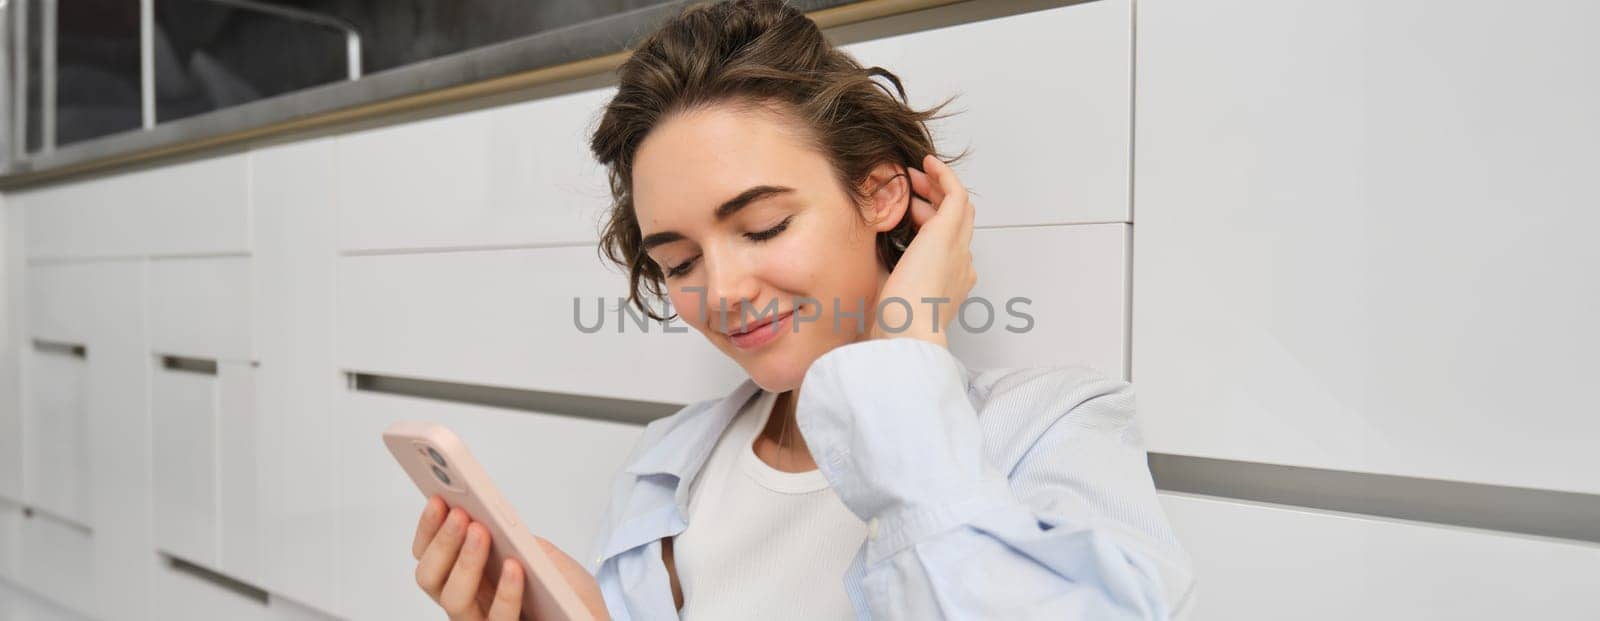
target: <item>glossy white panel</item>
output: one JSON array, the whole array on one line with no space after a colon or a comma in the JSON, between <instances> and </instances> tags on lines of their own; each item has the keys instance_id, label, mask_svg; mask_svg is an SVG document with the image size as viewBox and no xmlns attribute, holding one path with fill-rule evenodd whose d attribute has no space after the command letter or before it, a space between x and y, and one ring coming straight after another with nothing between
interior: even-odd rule
<instances>
[{"instance_id":1,"label":"glossy white panel","mask_svg":"<svg viewBox=\"0 0 1600 621\"><path fill-rule=\"evenodd\" d=\"M95 576L94 549L95 542L91 535L78 526L67 524L36 512L32 517L24 518L21 525L21 544L19 566L26 570L19 573L18 583L37 595L78 614L97 616L99 603L92 588Z\"/></svg>"},{"instance_id":2,"label":"glossy white panel","mask_svg":"<svg viewBox=\"0 0 1600 621\"><path fill-rule=\"evenodd\" d=\"M1098 224L977 230L973 237L973 254L979 281L969 295L964 317L951 323L950 348L971 368L986 368L1073 365L1091 366L1110 377L1124 377L1127 324L1127 224Z\"/></svg>"},{"instance_id":3,"label":"glossy white panel","mask_svg":"<svg viewBox=\"0 0 1600 621\"><path fill-rule=\"evenodd\" d=\"M449 248L591 240L598 238L598 216L610 199L603 171L588 152L587 128L599 115L614 89L606 88L555 96L512 105L457 114L354 133L338 138L340 245L345 250L412 248Z\"/></svg>"},{"instance_id":4,"label":"glossy white panel","mask_svg":"<svg viewBox=\"0 0 1600 621\"><path fill-rule=\"evenodd\" d=\"M954 153L971 146L970 159L956 165L957 173L973 193L978 225L1108 222L1129 220L1129 151L1131 147L1132 25L1129 0L1102 0L857 43L844 47L866 66L879 65L899 75L914 106L922 109L957 94L948 110L961 112L932 126L939 149Z\"/></svg>"},{"instance_id":5,"label":"glossy white panel","mask_svg":"<svg viewBox=\"0 0 1600 621\"><path fill-rule=\"evenodd\" d=\"M23 210L10 204L6 196L0 194L0 498L21 500L23 487L23 449L24 392L21 367L23 353L32 348L24 324L25 259L23 249Z\"/></svg>"},{"instance_id":6,"label":"glossy white panel","mask_svg":"<svg viewBox=\"0 0 1600 621\"><path fill-rule=\"evenodd\" d=\"M336 191L331 138L265 149L253 154L252 202L256 205L254 327L261 365L256 368L256 403L262 508L260 516L265 549L263 584L271 591L328 611L336 607L336 521L335 446L333 442L334 394L343 384L334 359L334 310L337 242Z\"/></svg>"},{"instance_id":7,"label":"glossy white panel","mask_svg":"<svg viewBox=\"0 0 1600 621\"><path fill-rule=\"evenodd\" d=\"M152 618L175 621L208 621L225 619L229 621L261 621L266 618L267 606L262 602L209 581L201 577L164 565L156 574L153 581Z\"/></svg>"},{"instance_id":8,"label":"glossy white panel","mask_svg":"<svg viewBox=\"0 0 1600 621\"><path fill-rule=\"evenodd\" d=\"M1591 389L1600 334L1592 315L1600 307L1599 250L1590 232L1600 227L1600 193L1589 172L1600 167L1600 73L1592 70L1600 45L1590 26L1600 19L1600 5L1579 1L1455 3L1443 14L1422 3L1229 0L1205 3L1155 0L1140 3L1133 360L1150 448L1156 451L1598 493L1600 400Z\"/></svg>"},{"instance_id":9,"label":"glossy white panel","mask_svg":"<svg viewBox=\"0 0 1600 621\"><path fill-rule=\"evenodd\" d=\"M255 407L255 367L249 362L225 361L218 364L217 385L217 504L220 529L218 569L232 577L252 583L260 583L263 575L263 543L261 525L262 502L260 478L261 455L258 449L260 422Z\"/></svg>"},{"instance_id":10,"label":"glossy white panel","mask_svg":"<svg viewBox=\"0 0 1600 621\"><path fill-rule=\"evenodd\" d=\"M84 344L90 335L98 332L102 312L97 303L96 287L96 274L103 271L94 264L60 264L44 266L30 266L25 269L25 288L22 300L25 310L26 338L73 344Z\"/></svg>"},{"instance_id":11,"label":"glossy white panel","mask_svg":"<svg viewBox=\"0 0 1600 621\"><path fill-rule=\"evenodd\" d=\"M0 500L0 583L19 580L22 538L23 505L16 503L9 499Z\"/></svg>"},{"instance_id":12,"label":"glossy white panel","mask_svg":"<svg viewBox=\"0 0 1600 621\"><path fill-rule=\"evenodd\" d=\"M343 398L339 420L340 484L343 491L339 530L342 615L363 619L432 619L440 616L437 607L415 584L409 544L425 500L381 442L381 431L399 420L426 420L450 426L468 445L523 521L535 534L551 541L576 559L586 559L612 481L643 428L639 426L353 391Z\"/></svg>"},{"instance_id":13,"label":"glossy white panel","mask_svg":"<svg viewBox=\"0 0 1600 621\"><path fill-rule=\"evenodd\" d=\"M143 260L117 260L29 265L27 272L26 324L29 338L83 345L87 351L84 398L86 453L89 457L89 514L85 520L94 530L91 570L79 576L79 590L91 593L85 598L100 610L115 610L122 619L147 619L148 581L156 560L152 539L151 430L148 393L152 360L146 330L144 288L147 279Z\"/></svg>"},{"instance_id":14,"label":"glossy white panel","mask_svg":"<svg viewBox=\"0 0 1600 621\"><path fill-rule=\"evenodd\" d=\"M265 613L264 621L337 621L338 618L316 608L288 599L271 594L268 607Z\"/></svg>"},{"instance_id":15,"label":"glossy white panel","mask_svg":"<svg viewBox=\"0 0 1600 621\"><path fill-rule=\"evenodd\" d=\"M635 324L617 321L618 298L626 294L625 278L600 263L593 246L582 247L349 257L340 260L339 356L346 369L415 377L602 396L681 403L720 397L748 375L681 320L674 324L682 333L664 333L662 324L650 321L648 334ZM600 302L603 297L608 314L598 332L584 334L574 316L574 301L581 303L582 325L594 327Z\"/></svg>"},{"instance_id":16,"label":"glossy white panel","mask_svg":"<svg viewBox=\"0 0 1600 621\"><path fill-rule=\"evenodd\" d=\"M0 580L0 620L7 621L84 621L86 618L43 598L19 585Z\"/></svg>"},{"instance_id":17,"label":"glossy white panel","mask_svg":"<svg viewBox=\"0 0 1600 621\"><path fill-rule=\"evenodd\" d=\"M92 467L88 436L91 432L87 398L90 388L87 359L70 354L51 350L37 350L30 346L27 354L28 410L23 422L23 457L24 499L29 504L81 525L90 524Z\"/></svg>"},{"instance_id":18,"label":"glossy white panel","mask_svg":"<svg viewBox=\"0 0 1600 621\"><path fill-rule=\"evenodd\" d=\"M1600 619L1600 601L1593 596L1594 576L1600 575L1600 546L1432 525L1164 493L1162 502L1177 533L1193 558L1199 581L1195 621L1285 618L1309 620L1383 619Z\"/></svg>"},{"instance_id":19,"label":"glossy white panel","mask_svg":"<svg viewBox=\"0 0 1600 621\"><path fill-rule=\"evenodd\" d=\"M160 549L195 563L214 568L218 566L219 551L217 411L218 407L218 380L215 375L157 368L151 378L154 538Z\"/></svg>"},{"instance_id":20,"label":"glossy white panel","mask_svg":"<svg viewBox=\"0 0 1600 621\"><path fill-rule=\"evenodd\" d=\"M29 258L125 257L144 255L167 255L241 253L249 251L249 206L247 200L247 159L242 155L226 155L48 187L19 194L29 213L27 224Z\"/></svg>"},{"instance_id":21,"label":"glossy white panel","mask_svg":"<svg viewBox=\"0 0 1600 621\"><path fill-rule=\"evenodd\" d=\"M149 262L151 349L160 354L173 354L214 359L247 360L254 358L251 343L251 259L247 257L159 258Z\"/></svg>"}]
</instances>

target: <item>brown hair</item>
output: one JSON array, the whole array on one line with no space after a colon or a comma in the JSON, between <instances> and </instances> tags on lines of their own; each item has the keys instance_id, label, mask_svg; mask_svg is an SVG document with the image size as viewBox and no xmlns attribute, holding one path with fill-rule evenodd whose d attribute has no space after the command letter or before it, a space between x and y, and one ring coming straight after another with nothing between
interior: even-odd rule
<instances>
[{"instance_id":1,"label":"brown hair","mask_svg":"<svg viewBox=\"0 0 1600 621\"><path fill-rule=\"evenodd\" d=\"M640 247L641 235L633 201L631 177L636 150L654 127L672 115L720 104L776 110L801 123L830 162L838 180L860 205L871 197L861 186L873 167L885 161L917 169L925 155L932 154L948 163L957 160L937 154L926 122L947 116L939 113L951 100L922 111L910 107L898 76L880 67L865 68L847 53L834 48L811 19L780 0L735 0L688 6L648 35L618 70L619 86L592 136L590 147L598 161L606 166L614 202L600 238L602 256L628 271L629 301L653 319L662 320L640 297L641 288L657 298L664 296L662 271ZM915 230L908 212L893 230L877 235L878 258L892 271L903 252L893 242L908 243ZM881 76L893 83L898 98L873 76Z\"/></svg>"}]
</instances>

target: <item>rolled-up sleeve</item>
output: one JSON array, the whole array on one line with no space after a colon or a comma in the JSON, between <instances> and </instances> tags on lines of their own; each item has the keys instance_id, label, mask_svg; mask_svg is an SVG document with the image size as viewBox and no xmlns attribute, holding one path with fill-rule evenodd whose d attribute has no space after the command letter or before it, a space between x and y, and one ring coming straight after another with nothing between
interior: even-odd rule
<instances>
[{"instance_id":1,"label":"rolled-up sleeve","mask_svg":"<svg viewBox=\"0 0 1600 621\"><path fill-rule=\"evenodd\" d=\"M869 526L861 588L873 618L960 619L1168 619L1172 613L1174 592L1188 593L1187 559L1169 535L1148 470L1145 452L1131 421L1134 406L1126 382L1049 370L1035 375L1011 397L990 407L1036 409L1023 418L1040 422L1041 433L1004 472L986 457L980 415L969 398L963 369L947 349L915 338L869 340L838 347L819 358L804 375L796 419L820 468L843 502Z\"/></svg>"}]
</instances>

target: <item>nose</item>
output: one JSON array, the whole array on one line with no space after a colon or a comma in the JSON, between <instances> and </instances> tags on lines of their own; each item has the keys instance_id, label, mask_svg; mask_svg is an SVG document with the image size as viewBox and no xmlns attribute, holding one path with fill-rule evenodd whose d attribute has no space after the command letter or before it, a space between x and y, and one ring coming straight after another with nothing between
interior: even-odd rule
<instances>
[{"instance_id":1,"label":"nose","mask_svg":"<svg viewBox=\"0 0 1600 621\"><path fill-rule=\"evenodd\" d=\"M735 253L726 249L720 250L707 249L702 252L702 266L707 276L706 292L707 320L712 330L738 330L740 316L746 307L755 303L758 292L758 283L749 265Z\"/></svg>"}]
</instances>

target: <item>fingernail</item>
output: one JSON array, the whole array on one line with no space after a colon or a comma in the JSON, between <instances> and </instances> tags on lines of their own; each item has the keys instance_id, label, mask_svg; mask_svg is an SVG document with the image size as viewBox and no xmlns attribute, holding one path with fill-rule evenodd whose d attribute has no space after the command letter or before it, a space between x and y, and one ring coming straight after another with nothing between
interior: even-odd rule
<instances>
[{"instance_id":1,"label":"fingernail","mask_svg":"<svg viewBox=\"0 0 1600 621\"><path fill-rule=\"evenodd\" d=\"M468 546L477 547L481 542L481 536L477 529L468 528L466 542Z\"/></svg>"}]
</instances>

